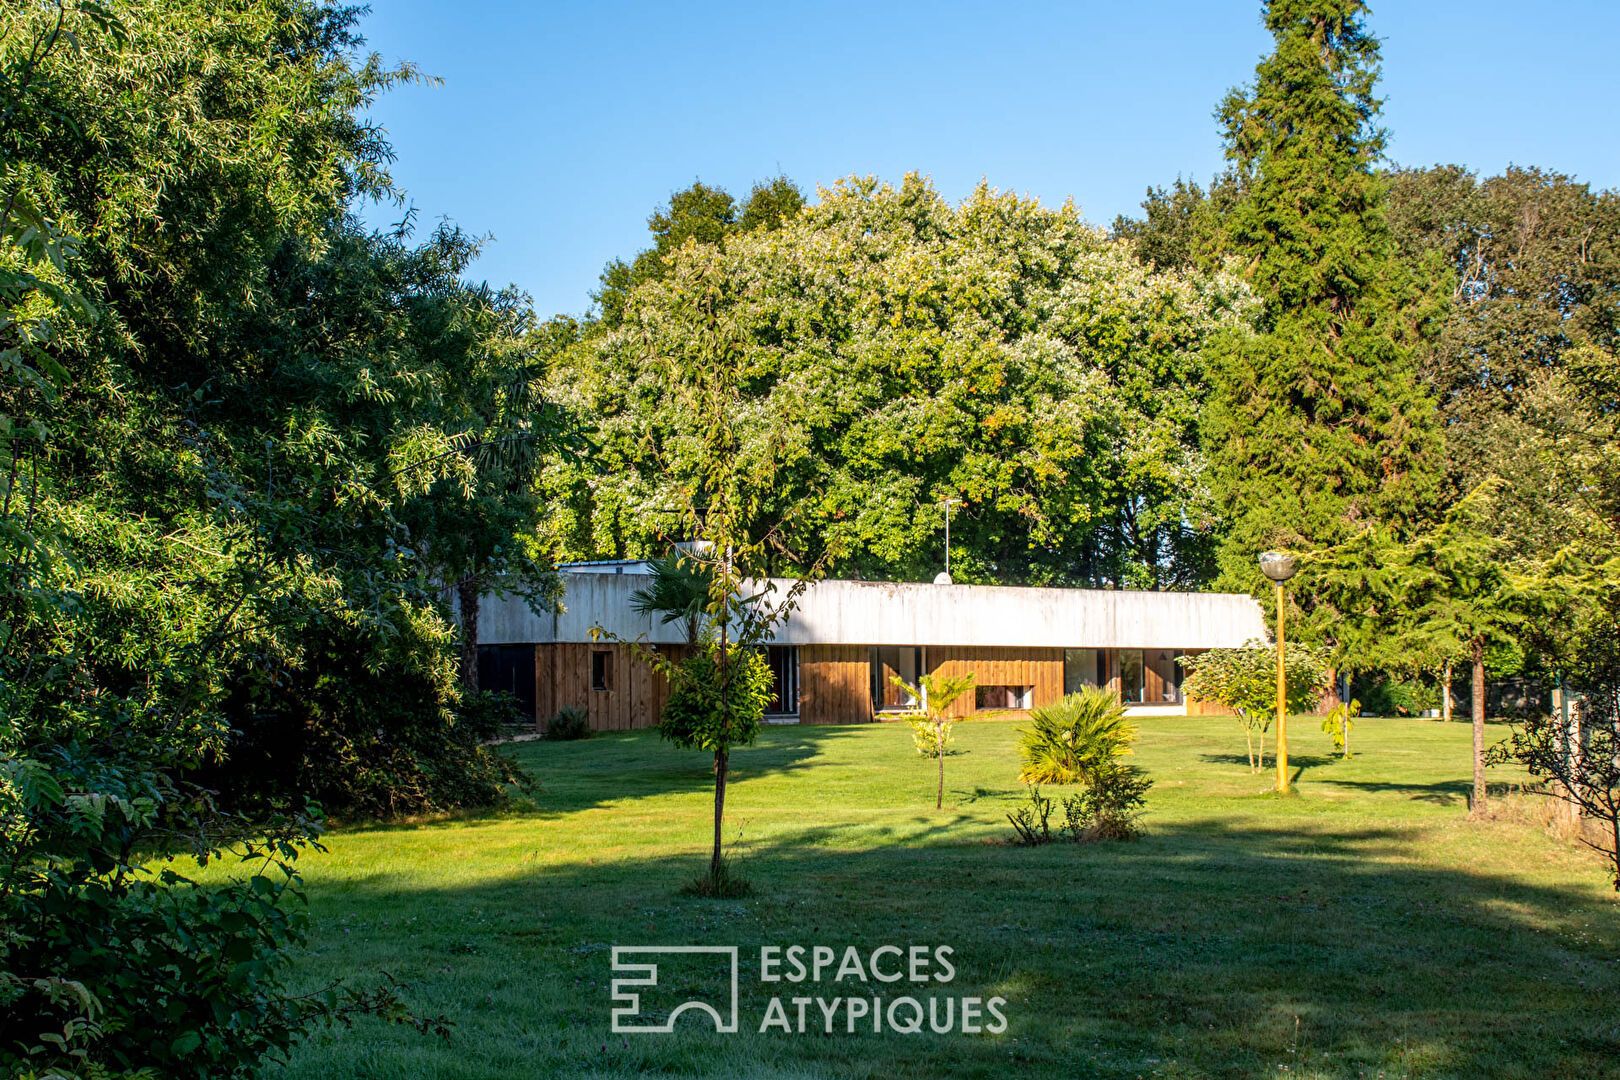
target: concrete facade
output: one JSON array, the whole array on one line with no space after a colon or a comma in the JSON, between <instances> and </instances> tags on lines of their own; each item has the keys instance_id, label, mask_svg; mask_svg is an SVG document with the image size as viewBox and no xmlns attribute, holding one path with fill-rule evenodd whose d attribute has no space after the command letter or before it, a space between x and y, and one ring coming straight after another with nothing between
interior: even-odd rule
<instances>
[{"instance_id":1,"label":"concrete facade","mask_svg":"<svg viewBox=\"0 0 1620 1080\"><path fill-rule=\"evenodd\" d=\"M1186 650L1241 646L1268 637L1261 608L1251 596L1235 594L1150 592L827 580L811 583L800 592L796 608L777 627L773 642L784 645L961 646L1036 648L1149 648ZM538 615L519 599L487 597L480 611L480 641L487 645L590 642L598 626L606 637L660 644L684 644L685 626L634 613L628 597L647 582L640 572L613 573L612 564L569 568L561 611ZM769 594L780 602L794 583L772 579Z\"/></svg>"},{"instance_id":2,"label":"concrete facade","mask_svg":"<svg viewBox=\"0 0 1620 1080\"><path fill-rule=\"evenodd\" d=\"M898 698L892 677L912 683L922 674L975 676L975 692L952 706L952 716L1017 711L1042 706L1086 685L1108 688L1134 713L1185 714L1190 709L1180 692L1179 656L1211 648L1238 647L1267 638L1261 608L1247 595L1035 588L832 580L796 587L792 581L772 580L762 584L768 604L794 603L766 651L773 674L772 723L847 723L908 716L916 703ZM605 730L644 727L656 722L664 695L662 679L626 641L678 655L686 643L686 625L635 613L630 596L647 584L646 563L583 563L564 568L565 592L559 609L538 614L518 599L486 597L480 619L480 651L503 688L533 708L537 729L564 705L587 710L593 727Z\"/></svg>"}]
</instances>

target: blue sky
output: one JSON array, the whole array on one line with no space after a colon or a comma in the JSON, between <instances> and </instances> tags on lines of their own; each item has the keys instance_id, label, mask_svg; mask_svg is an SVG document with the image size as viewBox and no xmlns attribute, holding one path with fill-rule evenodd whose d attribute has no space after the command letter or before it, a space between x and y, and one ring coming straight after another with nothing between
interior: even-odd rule
<instances>
[{"instance_id":1,"label":"blue sky","mask_svg":"<svg viewBox=\"0 0 1620 1080\"><path fill-rule=\"evenodd\" d=\"M1268 44L1256 0L1076 0L1060 3L662 3L376 0L361 29L384 58L413 60L445 85L396 89L373 109L400 154L392 172L426 223L442 216L495 239L473 272L497 284L514 283L531 292L541 313L583 313L603 263L648 246L645 217L672 192L699 177L741 196L756 179L784 172L807 190L853 173L896 180L912 169L929 175L945 196L959 199L980 179L1054 204L1070 198L1098 225L1135 208L1147 186L1183 175L1204 180L1221 166L1221 147L1212 111L1227 88L1247 81ZM1384 43L1385 124L1391 129L1390 157L1406 165L1453 161L1489 174L1511 163L1558 169L1600 187L1620 187L1620 1L1374 0L1372 26Z\"/></svg>"}]
</instances>

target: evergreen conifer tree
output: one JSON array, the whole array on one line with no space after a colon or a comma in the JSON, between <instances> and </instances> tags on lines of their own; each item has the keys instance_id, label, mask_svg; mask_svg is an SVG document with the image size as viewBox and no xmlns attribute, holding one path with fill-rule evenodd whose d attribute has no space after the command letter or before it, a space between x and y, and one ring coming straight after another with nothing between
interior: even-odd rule
<instances>
[{"instance_id":1,"label":"evergreen conifer tree","mask_svg":"<svg viewBox=\"0 0 1620 1080\"><path fill-rule=\"evenodd\" d=\"M1268 0L1264 17L1277 46L1258 66L1254 86L1229 93L1221 108L1229 154L1247 192L1226 218L1226 250L1237 257L1264 305L1261 336L1233 342L1214 363L1214 391L1203 421L1214 492L1229 525L1218 559L1226 587L1260 586L1254 554L1275 546L1307 551L1334 544L1375 523L1403 532L1432 501L1440 447L1433 403L1420 384L1413 356L1413 331L1401 308L1410 291L1396 258L1384 212L1384 181L1375 171L1386 140L1377 122L1378 42L1366 30L1362 0Z\"/></svg>"}]
</instances>

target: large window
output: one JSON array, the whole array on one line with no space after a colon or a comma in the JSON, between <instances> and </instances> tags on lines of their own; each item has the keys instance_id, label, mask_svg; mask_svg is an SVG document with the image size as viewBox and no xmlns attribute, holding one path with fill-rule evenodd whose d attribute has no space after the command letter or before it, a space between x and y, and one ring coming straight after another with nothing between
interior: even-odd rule
<instances>
[{"instance_id":1,"label":"large window","mask_svg":"<svg viewBox=\"0 0 1620 1080\"><path fill-rule=\"evenodd\" d=\"M516 700L526 716L532 716L535 711L535 647L531 645L498 645L494 646L478 646L478 666L479 685L482 690L510 693Z\"/></svg>"},{"instance_id":2,"label":"large window","mask_svg":"<svg viewBox=\"0 0 1620 1080\"><path fill-rule=\"evenodd\" d=\"M921 703L894 683L896 677L913 686L917 685L922 668L922 648L911 646L872 647L870 654L873 709L878 712L915 710Z\"/></svg>"},{"instance_id":3,"label":"large window","mask_svg":"<svg viewBox=\"0 0 1620 1080\"><path fill-rule=\"evenodd\" d=\"M765 651L772 675L772 697L765 710L767 715L780 716L796 716L799 710L798 693L798 652L796 646L769 646Z\"/></svg>"},{"instance_id":4,"label":"large window","mask_svg":"<svg viewBox=\"0 0 1620 1080\"><path fill-rule=\"evenodd\" d=\"M1119 661L1121 684L1121 700L1127 704L1139 704L1144 702L1145 677L1144 652L1140 649L1121 649L1119 653Z\"/></svg>"},{"instance_id":5,"label":"large window","mask_svg":"<svg viewBox=\"0 0 1620 1080\"><path fill-rule=\"evenodd\" d=\"M1180 669L1176 658L1181 654L1174 650L1149 650L1145 657L1146 691L1145 699L1151 703L1178 704L1182 701L1179 689Z\"/></svg>"},{"instance_id":6,"label":"large window","mask_svg":"<svg viewBox=\"0 0 1620 1080\"><path fill-rule=\"evenodd\" d=\"M1104 669L1105 653L1103 649L1064 649L1064 691L1065 695L1079 692L1083 689L1105 685L1107 681Z\"/></svg>"}]
</instances>

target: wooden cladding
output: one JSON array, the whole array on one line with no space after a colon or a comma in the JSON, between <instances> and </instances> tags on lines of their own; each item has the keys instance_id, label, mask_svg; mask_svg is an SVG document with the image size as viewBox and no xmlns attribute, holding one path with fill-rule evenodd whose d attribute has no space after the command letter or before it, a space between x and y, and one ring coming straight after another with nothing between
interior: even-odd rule
<instances>
[{"instance_id":1,"label":"wooden cladding","mask_svg":"<svg viewBox=\"0 0 1620 1080\"><path fill-rule=\"evenodd\" d=\"M805 645L797 647L797 716L804 724L845 724L874 720L874 653L882 676L890 673L889 651L917 657L924 672L944 677L974 674L976 685L991 691L965 693L947 711L952 718L1005 711L1001 708L978 709L977 700L1027 702L1029 707L1040 707L1062 698L1065 685L1065 649L932 646L881 651L865 645ZM605 731L644 728L656 725L668 694L665 681L627 645L612 643L560 643L534 645L534 703L536 730L542 730L559 709L570 704L586 710L592 730ZM1122 691L1122 650L1100 648L1086 674L1117 694ZM1151 705L1164 696L1167 687L1149 664L1139 677ZM774 663L788 674L789 650L772 649ZM1221 710L1188 701L1187 713L1197 715ZM679 656L686 650L681 646L660 646L667 655ZM880 718L895 719L912 714L886 711Z\"/></svg>"},{"instance_id":2,"label":"wooden cladding","mask_svg":"<svg viewBox=\"0 0 1620 1080\"><path fill-rule=\"evenodd\" d=\"M799 648L800 681L799 692L799 715L801 724L831 724L864 722L872 719L871 672L868 646L829 645L806 645Z\"/></svg>"},{"instance_id":3,"label":"wooden cladding","mask_svg":"<svg viewBox=\"0 0 1620 1080\"><path fill-rule=\"evenodd\" d=\"M1048 704L1062 697L1064 677L1064 650L1060 648L1006 648L929 646L925 651L925 666L930 674L952 677L972 673L978 686L1031 688L1030 703L1033 708ZM957 699L947 712L948 717L959 718L971 715L976 711L976 693L970 692Z\"/></svg>"},{"instance_id":4,"label":"wooden cladding","mask_svg":"<svg viewBox=\"0 0 1620 1080\"><path fill-rule=\"evenodd\" d=\"M628 645L617 643L563 643L535 645L535 723L540 731L563 706L571 705L586 709L592 730L603 731L650 727L657 722L667 696L666 681ZM660 652L677 657L684 652L684 646L659 646ZM593 685L605 685L607 689L593 689Z\"/></svg>"}]
</instances>

